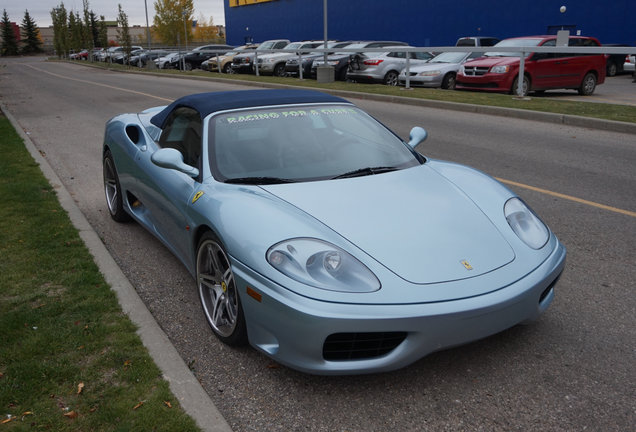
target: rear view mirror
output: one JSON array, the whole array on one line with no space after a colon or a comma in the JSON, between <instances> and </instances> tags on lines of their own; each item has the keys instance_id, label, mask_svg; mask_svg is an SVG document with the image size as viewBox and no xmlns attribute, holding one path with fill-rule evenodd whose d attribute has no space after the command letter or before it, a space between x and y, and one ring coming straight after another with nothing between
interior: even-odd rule
<instances>
[{"instance_id":1,"label":"rear view mirror","mask_svg":"<svg viewBox=\"0 0 636 432\"><path fill-rule=\"evenodd\" d=\"M428 135L427 131L421 127L413 127L410 133L408 145L413 148L414 148L419 144L424 141L425 141Z\"/></svg>"},{"instance_id":2,"label":"rear view mirror","mask_svg":"<svg viewBox=\"0 0 636 432\"><path fill-rule=\"evenodd\" d=\"M164 148L158 150L151 155L151 161L156 165L163 168L174 169L194 178L200 174L198 169L184 163L183 156L181 152L173 148Z\"/></svg>"}]
</instances>

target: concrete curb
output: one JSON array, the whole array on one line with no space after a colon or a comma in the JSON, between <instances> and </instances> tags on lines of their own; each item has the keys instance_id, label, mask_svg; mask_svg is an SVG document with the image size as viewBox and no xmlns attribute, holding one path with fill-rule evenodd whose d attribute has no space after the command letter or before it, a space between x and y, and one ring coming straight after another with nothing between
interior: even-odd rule
<instances>
[{"instance_id":1,"label":"concrete curb","mask_svg":"<svg viewBox=\"0 0 636 432\"><path fill-rule=\"evenodd\" d=\"M112 257L99 237L75 203L55 172L41 154L13 116L1 102L0 109L23 139L26 147L51 185L56 191L59 202L68 214L72 223L79 232L80 236L92 255L107 282L116 293L120 306L138 328L137 332L146 348L168 382L171 390L182 406L185 412L192 417L203 431L216 432L231 432L231 429L199 382L187 366L179 354Z\"/></svg>"}]
</instances>

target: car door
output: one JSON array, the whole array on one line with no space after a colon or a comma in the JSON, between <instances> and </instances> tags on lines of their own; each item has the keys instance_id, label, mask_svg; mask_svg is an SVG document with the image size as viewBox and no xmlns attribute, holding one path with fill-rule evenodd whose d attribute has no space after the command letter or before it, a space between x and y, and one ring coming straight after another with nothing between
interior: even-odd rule
<instances>
[{"instance_id":1,"label":"car door","mask_svg":"<svg viewBox=\"0 0 636 432\"><path fill-rule=\"evenodd\" d=\"M188 248L187 229L188 223L187 210L193 196L200 187L200 179L192 177L176 170L159 167L153 163L148 156L141 165L145 175L139 177L139 197L142 204L147 208L149 220L152 224L158 236L173 249L174 253L181 257L187 257L189 252ZM167 120L158 143L160 148L174 148L180 151L184 158L185 163L195 167L201 172L201 163L202 140L201 136L202 124L200 117L196 111L189 108L182 107L175 110Z\"/></svg>"},{"instance_id":2,"label":"car door","mask_svg":"<svg viewBox=\"0 0 636 432\"><path fill-rule=\"evenodd\" d=\"M561 59L563 55L559 53L533 53L527 62L527 72L530 73L533 89L545 89L554 87L559 82L560 78L563 73ZM556 39L550 39L540 45L544 47L552 47L556 46Z\"/></svg>"},{"instance_id":3,"label":"car door","mask_svg":"<svg viewBox=\"0 0 636 432\"><path fill-rule=\"evenodd\" d=\"M591 69L596 69L600 73L604 72L603 60L603 55L595 54L588 54L579 53L575 54L569 54L567 58L567 62L564 66L564 86L570 88L578 88L583 80L585 74ZM598 43L594 39L580 38L570 38L569 45L573 47L599 47ZM596 64L594 57L601 59L599 63L601 66L596 68L592 65Z\"/></svg>"}]
</instances>

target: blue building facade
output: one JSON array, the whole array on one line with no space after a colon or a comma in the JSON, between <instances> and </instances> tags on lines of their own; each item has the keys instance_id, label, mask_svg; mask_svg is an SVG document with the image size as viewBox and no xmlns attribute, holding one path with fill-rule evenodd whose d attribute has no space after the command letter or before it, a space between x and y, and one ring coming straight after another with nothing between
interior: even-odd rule
<instances>
[{"instance_id":1,"label":"blue building facade","mask_svg":"<svg viewBox=\"0 0 636 432\"><path fill-rule=\"evenodd\" d=\"M561 29L569 29L571 33L597 37L604 44L619 44L636 45L636 0L613 0L606 3L598 0L493 0L477 1L401 0L328 0L328 38L334 40L359 40L366 39L403 41L415 46L453 46L458 38L464 36L490 36L502 39L510 37L546 34L554 34ZM293 40L323 39L323 0L224 0L227 43L239 46L247 41L260 42L264 40L281 38ZM566 6L565 12L561 12L561 6Z\"/></svg>"}]
</instances>

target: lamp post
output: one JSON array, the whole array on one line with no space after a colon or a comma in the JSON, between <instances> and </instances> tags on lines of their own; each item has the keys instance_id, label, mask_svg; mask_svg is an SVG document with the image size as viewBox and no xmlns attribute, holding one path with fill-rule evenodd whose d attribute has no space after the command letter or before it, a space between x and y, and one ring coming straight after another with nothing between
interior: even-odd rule
<instances>
[{"instance_id":1,"label":"lamp post","mask_svg":"<svg viewBox=\"0 0 636 432\"><path fill-rule=\"evenodd\" d=\"M147 30L147 41L148 51L150 51L151 47L151 33L150 31L148 15L147 0L144 0L145 7L145 11ZM149 68L153 68L155 64L151 57L149 52L148 56L147 67Z\"/></svg>"},{"instance_id":2,"label":"lamp post","mask_svg":"<svg viewBox=\"0 0 636 432\"><path fill-rule=\"evenodd\" d=\"M150 50L151 44L150 40L151 36L149 25L148 12L147 4L147 0L144 0L145 8L145 13L147 29L147 42L148 50Z\"/></svg>"},{"instance_id":3,"label":"lamp post","mask_svg":"<svg viewBox=\"0 0 636 432\"><path fill-rule=\"evenodd\" d=\"M328 19L327 15L328 5L328 0L323 0L323 27L324 43L323 47L326 49L327 48L327 44L328 36L327 37L328 29ZM327 59L328 55L326 50L323 54L324 54L324 64L326 67L327 63Z\"/></svg>"},{"instance_id":4,"label":"lamp post","mask_svg":"<svg viewBox=\"0 0 636 432\"><path fill-rule=\"evenodd\" d=\"M326 83L333 82L335 78L334 75L334 68L328 64L328 55L327 51L324 51L323 62L324 60L323 66L318 66L316 71L317 75L317 82L322 83ZM324 44L323 48L326 49L328 36L327 35L328 22L327 13L327 0L323 0L323 24L324 40ZM302 64L299 64L299 67L302 67Z\"/></svg>"},{"instance_id":5,"label":"lamp post","mask_svg":"<svg viewBox=\"0 0 636 432\"><path fill-rule=\"evenodd\" d=\"M184 9L182 13L183 14L184 22L184 29L185 47L185 51L188 52L188 48L187 31L187 27L186 12Z\"/></svg>"}]
</instances>

